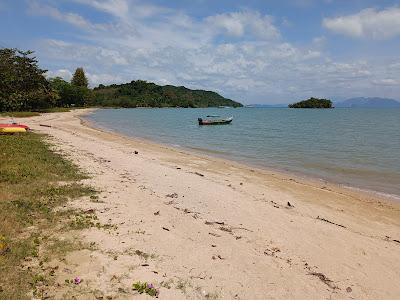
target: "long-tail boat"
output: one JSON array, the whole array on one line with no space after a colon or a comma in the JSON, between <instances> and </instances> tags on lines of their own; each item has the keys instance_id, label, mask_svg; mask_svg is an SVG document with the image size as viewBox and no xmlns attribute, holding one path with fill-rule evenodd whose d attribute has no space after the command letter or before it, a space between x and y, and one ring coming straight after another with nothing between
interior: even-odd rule
<instances>
[{"instance_id":1,"label":"long-tail boat","mask_svg":"<svg viewBox=\"0 0 400 300\"><path fill-rule=\"evenodd\" d=\"M233 117L229 117L227 118L210 118L206 119L198 118L198 121L199 125L223 125L232 123Z\"/></svg>"}]
</instances>

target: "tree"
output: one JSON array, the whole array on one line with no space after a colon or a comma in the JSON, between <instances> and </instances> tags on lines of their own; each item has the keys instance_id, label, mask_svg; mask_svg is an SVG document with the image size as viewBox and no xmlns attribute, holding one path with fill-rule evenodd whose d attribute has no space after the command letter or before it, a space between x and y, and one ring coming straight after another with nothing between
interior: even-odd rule
<instances>
[{"instance_id":1,"label":"tree","mask_svg":"<svg viewBox=\"0 0 400 300\"><path fill-rule=\"evenodd\" d=\"M57 94L58 96L57 102L57 106L61 107L80 106L78 107L84 106L91 103L92 93L88 88L80 86L76 86L66 81L59 77L51 78L49 81L52 88Z\"/></svg>"},{"instance_id":2,"label":"tree","mask_svg":"<svg viewBox=\"0 0 400 300\"><path fill-rule=\"evenodd\" d=\"M72 85L87 88L88 86L88 81L86 77L85 73L82 67L80 67L76 69L76 70L71 81Z\"/></svg>"},{"instance_id":3,"label":"tree","mask_svg":"<svg viewBox=\"0 0 400 300\"><path fill-rule=\"evenodd\" d=\"M51 89L44 75L47 71L39 68L36 57L32 57L33 51L23 51L16 49L4 48L0 50L0 111L13 111L38 109L52 107L55 103L56 95Z\"/></svg>"}]
</instances>

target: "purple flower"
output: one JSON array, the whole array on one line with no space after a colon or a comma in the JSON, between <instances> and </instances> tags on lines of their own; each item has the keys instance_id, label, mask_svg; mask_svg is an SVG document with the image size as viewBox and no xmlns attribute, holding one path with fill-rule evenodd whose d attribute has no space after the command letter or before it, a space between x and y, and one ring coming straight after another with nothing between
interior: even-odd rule
<instances>
[{"instance_id":1,"label":"purple flower","mask_svg":"<svg viewBox=\"0 0 400 300\"><path fill-rule=\"evenodd\" d=\"M148 284L148 288L151 289L155 288L154 287L153 284Z\"/></svg>"},{"instance_id":2,"label":"purple flower","mask_svg":"<svg viewBox=\"0 0 400 300\"><path fill-rule=\"evenodd\" d=\"M74 284L80 284L82 280L81 279L80 277L75 277L74 280Z\"/></svg>"}]
</instances>

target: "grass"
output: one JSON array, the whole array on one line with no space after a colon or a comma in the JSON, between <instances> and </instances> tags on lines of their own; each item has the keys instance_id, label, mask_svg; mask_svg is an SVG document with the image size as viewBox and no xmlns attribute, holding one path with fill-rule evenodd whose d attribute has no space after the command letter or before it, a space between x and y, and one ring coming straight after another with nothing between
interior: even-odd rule
<instances>
[{"instance_id":1,"label":"grass","mask_svg":"<svg viewBox=\"0 0 400 300\"><path fill-rule=\"evenodd\" d=\"M33 133L29 133L22 135L8 135L0 136L0 299L27 299L29 291L35 291L37 284L43 283L42 277L38 277L33 268L28 270L22 266L27 262L43 260L41 252L46 252L46 256L51 255L51 248L46 249L47 238L66 217L65 212L58 212L54 208L64 205L68 200L95 193L92 189L79 183L79 181L87 177L74 165L59 154L52 151L45 140L45 136Z\"/></svg>"},{"instance_id":2,"label":"grass","mask_svg":"<svg viewBox=\"0 0 400 300\"><path fill-rule=\"evenodd\" d=\"M71 108L61 107L55 107L51 108L38 110L36 111L44 113L63 112L68 112L72 109Z\"/></svg>"},{"instance_id":3,"label":"grass","mask_svg":"<svg viewBox=\"0 0 400 300\"><path fill-rule=\"evenodd\" d=\"M64 112L68 112L72 110L70 109L79 109L80 107L69 108L63 107L52 107L54 108L40 109L32 111L26 111L6 112L0 112L0 117L5 117L24 118L38 116L42 113L47 113Z\"/></svg>"},{"instance_id":4,"label":"grass","mask_svg":"<svg viewBox=\"0 0 400 300\"><path fill-rule=\"evenodd\" d=\"M27 111L23 111L21 112L4 112L0 113L0 117L7 117L24 118L38 116L41 114L38 112Z\"/></svg>"},{"instance_id":5,"label":"grass","mask_svg":"<svg viewBox=\"0 0 400 300\"><path fill-rule=\"evenodd\" d=\"M142 282L138 281L133 284L133 290L137 291L140 294L146 293L148 295L152 297L156 297L158 298L159 291L152 285L154 284L150 284L146 282Z\"/></svg>"}]
</instances>

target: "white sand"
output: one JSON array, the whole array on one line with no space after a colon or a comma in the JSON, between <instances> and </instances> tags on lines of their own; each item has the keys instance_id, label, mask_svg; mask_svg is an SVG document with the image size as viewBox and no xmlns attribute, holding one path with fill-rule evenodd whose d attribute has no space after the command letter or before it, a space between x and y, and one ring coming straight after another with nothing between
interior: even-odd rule
<instances>
[{"instance_id":1,"label":"white sand","mask_svg":"<svg viewBox=\"0 0 400 300\"><path fill-rule=\"evenodd\" d=\"M81 299L95 299L101 295L119 299L133 299L132 283L138 280L151 282L160 288L160 299L305 299L400 299L400 242L400 215L400 205L372 195L274 172L254 169L236 163L179 150L136 139L132 139L96 130L82 124L77 117L86 111L80 110L68 113L55 113L22 120L36 131L49 134L57 147L69 155L74 162L93 176L88 182L101 191L99 198L105 203L95 203L87 199L72 203L76 208L95 209L101 223L117 225L116 229L107 230L93 228L76 234L85 242L96 242L98 250L84 250L70 254L66 261L67 269L59 269L57 276L61 286L54 294L59 298L63 293ZM66 291L63 285L64 279L73 275L80 275L84 280L82 284ZM152 255L145 260L136 250ZM39 126L47 123L51 128ZM326 222L318 217L337 224Z\"/></svg>"}]
</instances>

